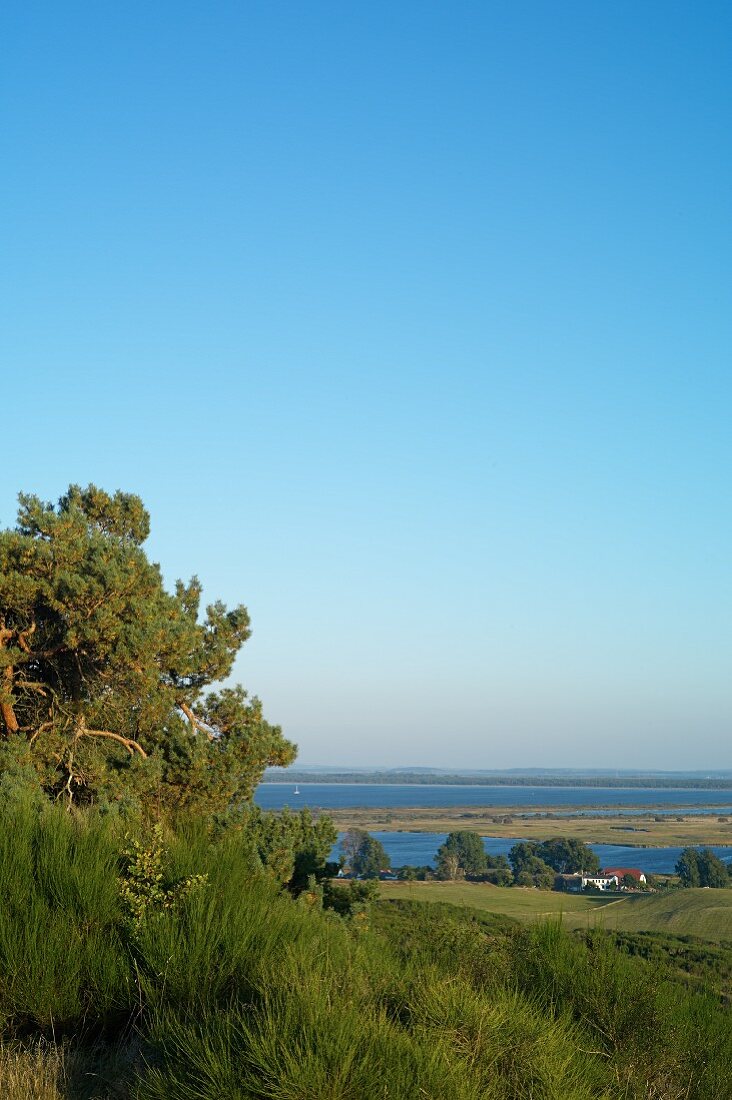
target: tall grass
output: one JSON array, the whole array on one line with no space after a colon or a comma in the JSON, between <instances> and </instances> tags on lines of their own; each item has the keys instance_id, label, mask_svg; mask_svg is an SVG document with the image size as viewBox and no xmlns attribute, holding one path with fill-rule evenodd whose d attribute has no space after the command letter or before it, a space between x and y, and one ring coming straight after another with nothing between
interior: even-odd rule
<instances>
[{"instance_id":1,"label":"tall grass","mask_svg":"<svg viewBox=\"0 0 732 1100\"><path fill-rule=\"evenodd\" d=\"M135 1055L135 1048L124 1044L112 1047L97 1045L87 1048L81 1048L42 1039L34 1039L27 1043L0 1044L0 1094L4 1100L79 1100L129 1100Z\"/></svg>"},{"instance_id":2,"label":"tall grass","mask_svg":"<svg viewBox=\"0 0 732 1100\"><path fill-rule=\"evenodd\" d=\"M124 852L128 842L108 820L74 817L54 807L22 806L0 808L0 1088L2 1100L299 1100L719 1100L729 1096L726 1067L732 1063L730 1016L710 997L693 995L668 979L665 971L619 952L607 935L593 932L579 942L553 924L525 930L507 920L407 902L383 904L369 926L297 902L254 864L245 840L231 832L214 838L200 822L169 836L160 886L126 909L119 879L127 873Z\"/></svg>"},{"instance_id":3,"label":"tall grass","mask_svg":"<svg viewBox=\"0 0 732 1100\"><path fill-rule=\"evenodd\" d=\"M6 1034L37 1030L43 1034L79 1031L87 1020L97 1025L129 1011L132 993L131 976L121 936L116 870L118 856L114 835L100 823L93 825L72 819L60 809L18 805L13 811L11 819L0 820L0 1019Z\"/></svg>"},{"instance_id":4,"label":"tall grass","mask_svg":"<svg viewBox=\"0 0 732 1100\"><path fill-rule=\"evenodd\" d=\"M555 921L517 932L513 939L511 968L517 988L527 992L556 1019L571 1017L586 1035L586 1041L608 1060L608 1070L621 1096L668 1100L729 1100L728 1066L732 1063L732 1027L729 1015L712 995L689 993L668 979L669 971L620 954L609 936L602 933L589 934L586 943L570 938Z\"/></svg>"},{"instance_id":5,"label":"tall grass","mask_svg":"<svg viewBox=\"0 0 732 1100\"><path fill-rule=\"evenodd\" d=\"M64 1047L40 1042L36 1042L25 1048L0 1046L0 1078L3 1100L63 1100L62 1089L66 1075Z\"/></svg>"}]
</instances>

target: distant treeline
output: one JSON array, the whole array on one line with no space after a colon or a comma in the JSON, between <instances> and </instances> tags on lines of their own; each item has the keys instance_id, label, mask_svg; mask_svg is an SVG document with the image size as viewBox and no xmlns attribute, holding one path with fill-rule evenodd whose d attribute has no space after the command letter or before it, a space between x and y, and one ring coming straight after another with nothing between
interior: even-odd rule
<instances>
[{"instance_id":1,"label":"distant treeline","mask_svg":"<svg viewBox=\"0 0 732 1100\"><path fill-rule=\"evenodd\" d=\"M504 775L458 775L415 772L398 772L382 771L366 772L318 773L313 771L270 769L264 775L263 782L352 784L439 785L529 787L689 789L716 790L732 790L732 778L713 778L647 775L595 776Z\"/></svg>"}]
</instances>

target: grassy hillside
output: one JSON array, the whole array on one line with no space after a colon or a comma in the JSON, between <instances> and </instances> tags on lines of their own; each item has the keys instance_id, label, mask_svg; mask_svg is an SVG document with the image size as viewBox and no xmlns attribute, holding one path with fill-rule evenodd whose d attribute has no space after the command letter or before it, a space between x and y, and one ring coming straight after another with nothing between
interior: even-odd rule
<instances>
[{"instance_id":1,"label":"grassy hillside","mask_svg":"<svg viewBox=\"0 0 732 1100\"><path fill-rule=\"evenodd\" d=\"M140 827L131 839L110 816L70 815L56 806L0 804L0 1097L4 1100L348 1100L648 1100L729 1100L728 1068L732 1061L732 1030L716 989L706 988L719 962L709 949L695 961L694 990L674 976L684 963L669 945L626 940L596 930L570 937L558 924L536 919L563 909L568 919L585 920L602 910L604 899L556 895L530 890L424 884L390 887L394 900L370 910L363 905L344 918L324 909L315 880L295 898L269 868L254 860L246 832L209 830L202 822L164 835ZM396 899L399 888L404 894L453 902L483 898L486 912Z\"/></svg>"},{"instance_id":2,"label":"grassy hillside","mask_svg":"<svg viewBox=\"0 0 732 1100\"><path fill-rule=\"evenodd\" d=\"M381 894L386 900L399 898L431 902L446 902L512 918L526 923L561 914L565 926L571 930L597 926L613 931L638 932L661 932L678 936L694 936L716 942L732 940L732 890L692 889L644 896L630 895L623 897L578 896L527 889L505 889L483 884L428 882L410 883L381 883Z\"/></svg>"},{"instance_id":3,"label":"grassy hillside","mask_svg":"<svg viewBox=\"0 0 732 1100\"><path fill-rule=\"evenodd\" d=\"M473 908L527 922L553 917L559 914L577 919L580 925L586 925L589 915L602 910L613 903L613 898L592 897L536 890L531 888L500 888L488 884L435 882L385 882L380 884L383 899L401 899L430 902L442 902Z\"/></svg>"},{"instance_id":4,"label":"grassy hillside","mask_svg":"<svg viewBox=\"0 0 732 1100\"><path fill-rule=\"evenodd\" d=\"M676 935L690 935L714 941L732 941L732 889L688 889L647 896L628 897L604 910L599 918L606 928L632 932L656 931Z\"/></svg>"}]
</instances>

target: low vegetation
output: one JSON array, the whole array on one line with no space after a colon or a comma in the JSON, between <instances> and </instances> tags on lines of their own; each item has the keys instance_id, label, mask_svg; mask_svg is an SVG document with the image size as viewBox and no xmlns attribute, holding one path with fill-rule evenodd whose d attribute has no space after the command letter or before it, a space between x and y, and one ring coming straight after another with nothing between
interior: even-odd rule
<instances>
[{"instance_id":1,"label":"low vegetation","mask_svg":"<svg viewBox=\"0 0 732 1100\"><path fill-rule=\"evenodd\" d=\"M660 813L646 807L633 814L610 809L601 816L590 810L579 812L569 804L554 811L541 812L518 803L500 810L484 806L462 807L389 807L328 809L329 815L341 829L352 827L388 832L447 833L454 830L467 830L482 836L543 841L566 832L588 844L617 844L645 847L728 845L732 856L732 819L718 811L688 814L680 807L672 813Z\"/></svg>"},{"instance_id":2,"label":"low vegetation","mask_svg":"<svg viewBox=\"0 0 732 1100\"><path fill-rule=\"evenodd\" d=\"M612 931L666 933L722 943L732 943L732 890L680 889L644 895L634 894L567 894L526 888L498 889L486 884L433 882L385 882L380 884L380 896L389 899L403 899L428 903L448 903L484 912L498 914L523 922L533 922L550 917L560 917L565 927L573 929L603 928Z\"/></svg>"},{"instance_id":3,"label":"low vegetation","mask_svg":"<svg viewBox=\"0 0 732 1100\"><path fill-rule=\"evenodd\" d=\"M726 1096L725 1067L732 1056L732 1033L720 998L678 980L678 961L654 957L652 965L605 934L575 941L554 922L523 927L508 916L402 901L369 905L370 883L340 884L339 907L315 875L301 887L280 878L299 861L261 859L273 837L267 817L259 814L224 829L200 822L127 836L114 816L80 815L19 800L0 811L0 1065L4 1097L79 1100L320 1100L410 1099L421 1094L440 1100L484 1100L488 1098L713 1098ZM581 912L592 900L517 889L435 882L426 888L482 891L493 898L557 899Z\"/></svg>"},{"instance_id":4,"label":"low vegetation","mask_svg":"<svg viewBox=\"0 0 732 1100\"><path fill-rule=\"evenodd\" d=\"M717 942L732 942L732 890L699 889L678 890L646 896L628 897L606 911L603 917L606 927L631 932L651 931L672 933L679 936L689 935Z\"/></svg>"},{"instance_id":5,"label":"low vegetation","mask_svg":"<svg viewBox=\"0 0 732 1100\"><path fill-rule=\"evenodd\" d=\"M576 913L586 926L588 914L603 911L616 901L616 896L574 894L540 890L530 887L498 888L490 884L446 881L400 882L379 883L380 896L385 899L408 900L423 903L445 903L528 922L562 916L565 921Z\"/></svg>"}]
</instances>

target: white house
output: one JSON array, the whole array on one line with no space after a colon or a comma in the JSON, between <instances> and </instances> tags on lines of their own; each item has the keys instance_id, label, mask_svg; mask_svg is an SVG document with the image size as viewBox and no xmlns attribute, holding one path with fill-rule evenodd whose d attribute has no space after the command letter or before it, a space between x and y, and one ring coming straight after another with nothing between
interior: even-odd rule
<instances>
[{"instance_id":1,"label":"white house","mask_svg":"<svg viewBox=\"0 0 732 1100\"><path fill-rule=\"evenodd\" d=\"M605 872L595 875L581 875L581 888L583 889L588 886L602 891L609 890L617 890L619 881L617 875Z\"/></svg>"},{"instance_id":2,"label":"white house","mask_svg":"<svg viewBox=\"0 0 732 1100\"><path fill-rule=\"evenodd\" d=\"M579 893L587 887L604 891L618 889L619 879L615 874L610 875L605 872L595 875L589 875L584 872L561 876L564 884L564 888L570 891Z\"/></svg>"}]
</instances>

